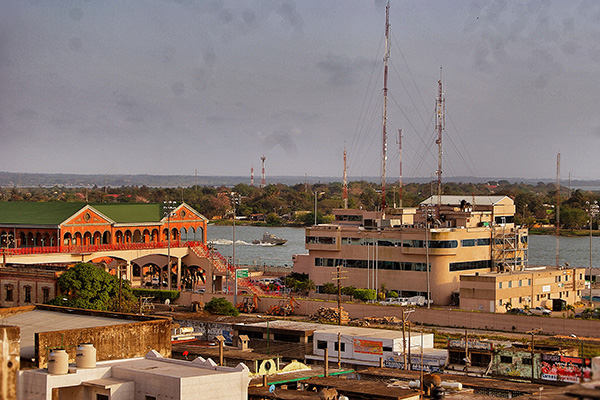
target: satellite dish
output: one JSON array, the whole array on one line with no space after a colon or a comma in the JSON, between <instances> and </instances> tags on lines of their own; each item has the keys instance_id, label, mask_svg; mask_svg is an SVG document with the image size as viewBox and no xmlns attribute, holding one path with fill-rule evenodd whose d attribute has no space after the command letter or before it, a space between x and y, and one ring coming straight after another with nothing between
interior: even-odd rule
<instances>
[{"instance_id":1,"label":"satellite dish","mask_svg":"<svg viewBox=\"0 0 600 400\"><path fill-rule=\"evenodd\" d=\"M271 386L270 384L269 391L271 393L273 393L275 390L275 386L273 383Z\"/></svg>"}]
</instances>

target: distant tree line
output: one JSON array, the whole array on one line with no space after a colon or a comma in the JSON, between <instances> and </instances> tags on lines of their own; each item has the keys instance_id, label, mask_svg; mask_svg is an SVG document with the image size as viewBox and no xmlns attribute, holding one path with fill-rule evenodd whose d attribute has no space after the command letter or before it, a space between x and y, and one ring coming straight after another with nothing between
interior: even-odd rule
<instances>
[{"instance_id":1,"label":"distant tree line","mask_svg":"<svg viewBox=\"0 0 600 400\"><path fill-rule=\"evenodd\" d=\"M343 207L342 194L343 190L341 182L327 183L286 185L282 184L270 184L263 188L242 184L232 186L196 186L172 188L139 186L69 188L56 186L51 188L41 187L26 188L0 187L0 201L7 201L117 203L159 203L170 200L184 201L210 219L229 220L233 218L232 192L241 198L235 208L236 218L254 219L270 225L292 224L309 225L315 222L314 210L316 197L318 223L331 221L331 209ZM443 184L443 194L454 195L505 195L514 199L516 208L516 222L533 226L537 224L555 224L556 205L559 200L561 229L575 229L589 227L590 205L600 201L600 193L577 190L572 191L564 187L560 187L560 200L557 198L556 184L540 182L535 185L500 180L483 183L448 182ZM375 211L381 207L381 189L379 184L363 181L355 181L348 184L348 207ZM402 187L402 206L415 207L436 190L435 185L429 184L410 183ZM400 204L397 185L389 184L386 191L386 204L390 207ZM597 230L597 221L593 218L593 227Z\"/></svg>"}]
</instances>

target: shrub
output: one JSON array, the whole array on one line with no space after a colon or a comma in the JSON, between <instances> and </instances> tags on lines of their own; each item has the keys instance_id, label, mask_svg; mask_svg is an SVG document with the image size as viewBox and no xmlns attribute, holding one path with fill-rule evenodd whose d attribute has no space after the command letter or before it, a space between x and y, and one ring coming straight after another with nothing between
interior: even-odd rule
<instances>
[{"instance_id":1,"label":"shrub","mask_svg":"<svg viewBox=\"0 0 600 400\"><path fill-rule=\"evenodd\" d=\"M392 298L398 298L398 293L395 291L391 291L387 293L387 297Z\"/></svg>"},{"instance_id":2,"label":"shrub","mask_svg":"<svg viewBox=\"0 0 600 400\"><path fill-rule=\"evenodd\" d=\"M355 289L353 295L354 298L365 301L371 300L375 300L376 298L376 291L373 289Z\"/></svg>"},{"instance_id":3,"label":"shrub","mask_svg":"<svg viewBox=\"0 0 600 400\"><path fill-rule=\"evenodd\" d=\"M237 316L239 315L239 311L235 308L233 304L228 301L223 297L218 298L214 297L204 305L204 310L212 314L224 315Z\"/></svg>"}]
</instances>

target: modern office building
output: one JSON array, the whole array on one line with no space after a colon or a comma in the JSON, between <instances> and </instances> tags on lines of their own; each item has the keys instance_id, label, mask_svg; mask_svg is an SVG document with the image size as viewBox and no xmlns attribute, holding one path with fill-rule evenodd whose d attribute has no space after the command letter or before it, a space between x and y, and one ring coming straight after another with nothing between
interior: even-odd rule
<instances>
[{"instance_id":1,"label":"modern office building","mask_svg":"<svg viewBox=\"0 0 600 400\"><path fill-rule=\"evenodd\" d=\"M330 224L321 224L306 228L305 235L307 254L294 256L294 272L307 273L319 288L326 283L334 283L336 267L341 266L342 285L380 290L383 283L387 290L397 291L401 297L429 294L433 303L441 305L458 304L460 277L465 271L484 273L507 266L518 269L527 265L528 229L514 225L515 206L513 200L506 196L442 196L430 197L421 203L420 208L389 209L386 213L353 209L337 209L333 211L336 220Z\"/></svg>"}]
</instances>

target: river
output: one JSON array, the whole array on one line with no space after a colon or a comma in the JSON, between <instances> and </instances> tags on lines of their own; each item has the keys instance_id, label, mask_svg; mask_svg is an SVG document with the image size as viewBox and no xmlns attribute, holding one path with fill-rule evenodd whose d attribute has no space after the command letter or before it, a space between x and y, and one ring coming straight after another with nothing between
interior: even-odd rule
<instances>
[{"instance_id":1,"label":"river","mask_svg":"<svg viewBox=\"0 0 600 400\"><path fill-rule=\"evenodd\" d=\"M236 256L236 263L247 265L287 266L292 267L292 255L309 253L304 246L304 228L272 227L268 228L236 225L235 230L236 244L235 248ZM571 267L589 267L589 237L560 237L559 263L563 266L567 261ZM556 240L555 236L539 235L529 236L529 265L556 265ZM209 242L212 242L220 253L228 258L232 255L233 226L209 225L207 233ZM282 246L255 245L252 240L261 239L265 230L289 241ZM600 268L600 237L592 237L592 258L594 268Z\"/></svg>"}]
</instances>

